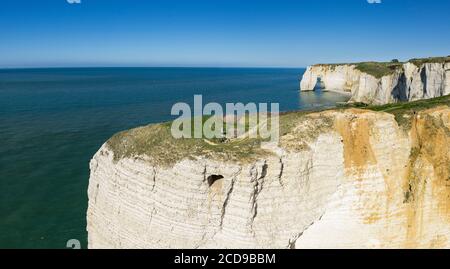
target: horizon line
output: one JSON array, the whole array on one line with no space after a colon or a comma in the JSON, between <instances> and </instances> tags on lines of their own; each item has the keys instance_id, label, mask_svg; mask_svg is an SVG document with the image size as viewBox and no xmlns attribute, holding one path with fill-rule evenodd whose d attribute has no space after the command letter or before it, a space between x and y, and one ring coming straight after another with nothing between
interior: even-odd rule
<instances>
[{"instance_id":1,"label":"horizon line","mask_svg":"<svg viewBox=\"0 0 450 269\"><path fill-rule=\"evenodd\" d=\"M129 65L131 66L47 66L25 67L0 67L0 70L12 70L35 69L82 69L109 68L113 69L114 68L168 68L166 69L173 68L178 68L183 69L181 68L200 69L206 68L217 69L275 69L304 69L308 67L301 67L279 66L135 66Z\"/></svg>"}]
</instances>

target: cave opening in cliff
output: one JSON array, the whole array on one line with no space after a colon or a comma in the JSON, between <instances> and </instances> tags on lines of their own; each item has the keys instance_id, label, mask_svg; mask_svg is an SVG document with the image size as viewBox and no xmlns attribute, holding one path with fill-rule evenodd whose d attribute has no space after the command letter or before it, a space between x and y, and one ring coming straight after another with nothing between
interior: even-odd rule
<instances>
[{"instance_id":1,"label":"cave opening in cliff","mask_svg":"<svg viewBox=\"0 0 450 269\"><path fill-rule=\"evenodd\" d=\"M225 178L221 175L211 175L207 177L207 181L209 186L211 187L216 181Z\"/></svg>"},{"instance_id":2,"label":"cave opening in cliff","mask_svg":"<svg viewBox=\"0 0 450 269\"><path fill-rule=\"evenodd\" d=\"M321 77L318 77L316 81L316 84L314 88L314 91L321 91L323 90L325 86L323 81Z\"/></svg>"}]
</instances>

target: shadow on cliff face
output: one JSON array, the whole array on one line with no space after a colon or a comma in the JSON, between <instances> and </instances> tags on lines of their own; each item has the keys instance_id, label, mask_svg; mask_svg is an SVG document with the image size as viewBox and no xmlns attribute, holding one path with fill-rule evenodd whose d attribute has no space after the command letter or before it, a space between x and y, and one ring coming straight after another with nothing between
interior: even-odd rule
<instances>
[{"instance_id":1,"label":"shadow on cliff face","mask_svg":"<svg viewBox=\"0 0 450 269\"><path fill-rule=\"evenodd\" d=\"M426 68L423 68L421 71L420 75L423 86L424 93L423 93L425 97L427 94L427 77Z\"/></svg>"},{"instance_id":2,"label":"shadow on cliff face","mask_svg":"<svg viewBox=\"0 0 450 269\"><path fill-rule=\"evenodd\" d=\"M407 79L405 74L403 72L399 77L397 85L394 88L392 92L392 96L394 99L399 101L402 102L408 101L408 96L407 92L410 90L407 87Z\"/></svg>"}]
</instances>

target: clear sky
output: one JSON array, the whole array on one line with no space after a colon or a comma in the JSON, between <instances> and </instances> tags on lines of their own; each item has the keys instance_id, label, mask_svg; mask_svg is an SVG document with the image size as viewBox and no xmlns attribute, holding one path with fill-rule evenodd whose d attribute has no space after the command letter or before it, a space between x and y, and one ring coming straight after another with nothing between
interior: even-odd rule
<instances>
[{"instance_id":1,"label":"clear sky","mask_svg":"<svg viewBox=\"0 0 450 269\"><path fill-rule=\"evenodd\" d=\"M367 0L202 0L84 0L79 4L70 4L65 0L0 0L0 67L77 66L269 66L302 67L314 63L399 59L403 60L415 57L442 56L450 55L450 0L382 0L382 4L369 4Z\"/></svg>"}]
</instances>

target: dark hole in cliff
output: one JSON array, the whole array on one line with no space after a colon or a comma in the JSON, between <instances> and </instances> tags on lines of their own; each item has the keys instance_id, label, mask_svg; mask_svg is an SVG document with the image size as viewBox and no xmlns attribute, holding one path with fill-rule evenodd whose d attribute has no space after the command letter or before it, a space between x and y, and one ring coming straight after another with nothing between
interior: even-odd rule
<instances>
[{"instance_id":1,"label":"dark hole in cliff","mask_svg":"<svg viewBox=\"0 0 450 269\"><path fill-rule=\"evenodd\" d=\"M325 86L323 81L321 77L318 77L316 83L315 88L314 86L314 91L322 91L320 90L324 89Z\"/></svg>"},{"instance_id":2,"label":"dark hole in cliff","mask_svg":"<svg viewBox=\"0 0 450 269\"><path fill-rule=\"evenodd\" d=\"M207 181L209 186L212 186L216 181L225 178L221 175L210 175L212 176L208 176Z\"/></svg>"}]
</instances>

